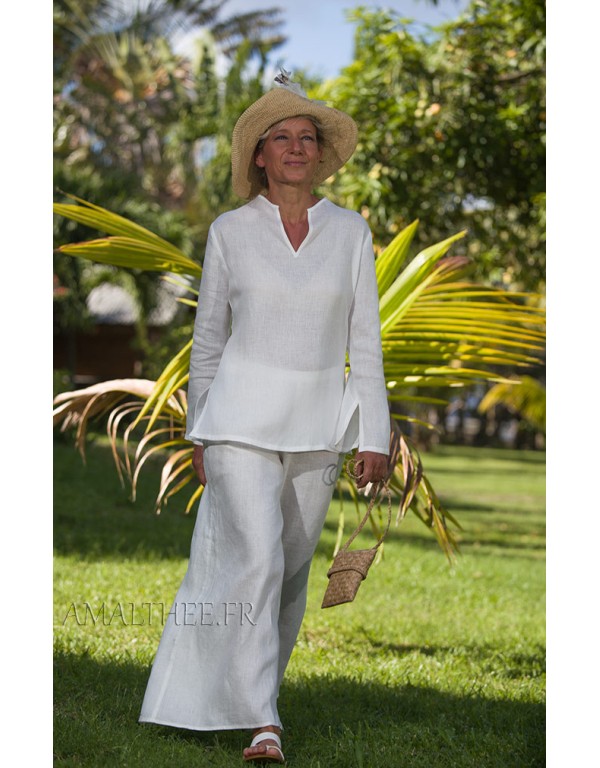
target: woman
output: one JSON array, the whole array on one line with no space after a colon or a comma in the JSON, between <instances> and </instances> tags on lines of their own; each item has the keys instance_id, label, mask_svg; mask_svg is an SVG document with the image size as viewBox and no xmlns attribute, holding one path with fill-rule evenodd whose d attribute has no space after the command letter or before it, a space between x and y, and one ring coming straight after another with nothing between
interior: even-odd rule
<instances>
[{"instance_id":1,"label":"woman","mask_svg":"<svg viewBox=\"0 0 600 768\"><path fill-rule=\"evenodd\" d=\"M309 569L345 453L358 446L356 458L362 468L360 488L386 476L390 429L382 360L377 290L371 235L363 217L313 195L313 188L341 167L355 150L358 129L350 116L308 98L288 78L249 107L238 120L232 136L232 179L234 192L251 202L218 218L210 227L199 296L190 366L187 438L195 443L193 465L204 488L193 537L188 569L166 624L146 692L140 720L199 730L250 728L254 731L251 746L244 750L244 760L283 762L277 694L304 615ZM347 351L352 371L344 376Z\"/></svg>"}]
</instances>

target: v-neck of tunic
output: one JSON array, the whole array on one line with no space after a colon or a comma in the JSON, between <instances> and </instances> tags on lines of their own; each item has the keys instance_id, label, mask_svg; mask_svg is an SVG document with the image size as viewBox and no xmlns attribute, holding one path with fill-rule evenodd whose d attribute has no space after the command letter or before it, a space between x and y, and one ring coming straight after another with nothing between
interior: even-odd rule
<instances>
[{"instance_id":1,"label":"v-neck of tunic","mask_svg":"<svg viewBox=\"0 0 600 768\"><path fill-rule=\"evenodd\" d=\"M255 199L261 199L272 211L277 217L283 238L295 259L300 253L311 238L312 232L312 223L311 219L313 211L323 203L327 203L327 198L322 198L307 209L308 223L308 232L300 244L297 249L295 249L285 229L281 216L280 207L269 201L264 195L260 194Z\"/></svg>"}]
</instances>

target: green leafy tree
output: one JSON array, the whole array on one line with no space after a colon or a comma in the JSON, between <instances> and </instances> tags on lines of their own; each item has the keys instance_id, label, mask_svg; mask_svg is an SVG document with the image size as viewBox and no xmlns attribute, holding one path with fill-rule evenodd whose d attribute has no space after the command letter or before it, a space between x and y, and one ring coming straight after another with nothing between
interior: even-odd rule
<instances>
[{"instance_id":1,"label":"green leafy tree","mask_svg":"<svg viewBox=\"0 0 600 768\"><path fill-rule=\"evenodd\" d=\"M421 222L420 243L466 227L469 232L468 248L479 278L491 279L497 283L541 291L545 270L545 0L474 0L460 17L427 35L418 34L410 23L391 12L361 8L349 16L356 24L354 61L337 77L312 94L327 99L354 117L359 125L361 140L353 158L332 185L332 192L347 205L363 212L377 237L382 242L417 217Z\"/></svg>"},{"instance_id":2,"label":"green leafy tree","mask_svg":"<svg viewBox=\"0 0 600 768\"><path fill-rule=\"evenodd\" d=\"M55 157L58 165L96 172L101 179L115 177L126 187L121 196L126 199L133 194L155 202L168 209L183 210L194 194L198 183L197 141L218 134L219 101L215 73L216 46L221 40L237 69L257 54L263 66L268 51L283 41L281 34L275 34L281 24L276 8L217 21L224 2L212 3L187 0L154 0L144 5L131 6L106 0L61 0L55 4L55 41L58 53L55 59ZM192 59L175 53L174 44L177 31L199 29L198 54Z\"/></svg>"},{"instance_id":3,"label":"green leafy tree","mask_svg":"<svg viewBox=\"0 0 600 768\"><path fill-rule=\"evenodd\" d=\"M536 363L543 348L543 311L532 305L531 296L508 293L469 282L463 277L469 261L463 256L446 256L451 246L465 234L460 233L422 250L411 260L410 247L417 230L416 220L399 233L376 259L385 376L391 404L438 402L428 393L431 388L461 388L478 381L504 381L497 369L527 367ZM122 479L128 478L134 495L141 470L149 457L167 449L157 504L158 509L195 479L191 466L192 446L183 438L187 402L184 388L187 383L191 337L165 368L156 382L138 379L105 382L86 389L60 394L55 400L55 422L64 428L75 427L78 448L83 452L88 425L91 419L105 415L116 464ZM79 200L80 205L55 205L56 214L106 232L109 236L91 241L60 246L63 253L105 264L169 273L168 279L178 280L189 289L184 302L195 307L197 293L195 286L202 267L174 246L148 230L102 208ZM410 509L431 529L449 557L457 544L449 524L454 518L444 509L425 474L419 454L399 430L398 421L408 417L393 411L391 487L400 495L398 520ZM203 490L199 487L192 491L185 509L189 511ZM119 450L121 436L124 450Z\"/></svg>"}]
</instances>

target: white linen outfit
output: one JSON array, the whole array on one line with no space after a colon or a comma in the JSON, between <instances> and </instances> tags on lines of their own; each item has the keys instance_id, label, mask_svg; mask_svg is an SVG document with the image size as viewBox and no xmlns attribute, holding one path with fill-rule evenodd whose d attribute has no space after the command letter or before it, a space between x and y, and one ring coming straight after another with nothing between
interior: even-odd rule
<instances>
[{"instance_id":1,"label":"white linen outfit","mask_svg":"<svg viewBox=\"0 0 600 768\"><path fill-rule=\"evenodd\" d=\"M297 251L292 248L276 206L261 195L239 209L221 215L210 228L201 282L190 365L187 438L205 445L204 459L207 481L193 535L188 569L167 620L146 691L140 720L198 730L211 730L281 725L276 705L279 687L304 615L309 568L345 453L354 448L388 454L390 427L382 360L378 303L371 234L363 217L323 199L308 210L309 232ZM346 352L350 360L350 375L345 376Z\"/></svg>"}]
</instances>

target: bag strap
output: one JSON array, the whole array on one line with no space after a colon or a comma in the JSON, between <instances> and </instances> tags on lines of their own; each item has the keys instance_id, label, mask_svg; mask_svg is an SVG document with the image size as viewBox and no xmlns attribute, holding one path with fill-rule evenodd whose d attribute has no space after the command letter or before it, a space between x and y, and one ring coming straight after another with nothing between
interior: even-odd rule
<instances>
[{"instance_id":1,"label":"bag strap","mask_svg":"<svg viewBox=\"0 0 600 768\"><path fill-rule=\"evenodd\" d=\"M379 540L371 549L375 550L379 547L388 533L391 522L392 511L391 504L391 494L387 483L380 481L377 483L372 484L371 496L367 510L362 520L344 545L341 546L339 551L346 551L352 542L360 532L366 523L379 496L386 496L388 504L388 519L386 528ZM349 475L354 479L359 479L361 476L356 473L354 460L349 460L346 465L346 469Z\"/></svg>"}]
</instances>

